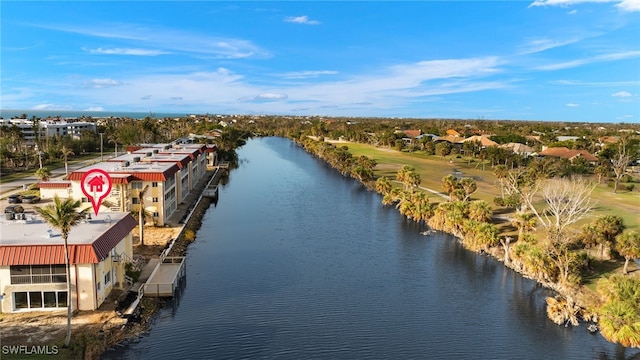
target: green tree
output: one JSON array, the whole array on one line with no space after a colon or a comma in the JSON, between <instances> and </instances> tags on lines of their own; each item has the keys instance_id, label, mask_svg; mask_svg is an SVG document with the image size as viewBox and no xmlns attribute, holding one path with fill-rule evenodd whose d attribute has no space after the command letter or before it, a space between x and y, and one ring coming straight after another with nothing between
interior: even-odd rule
<instances>
[{"instance_id":1,"label":"green tree","mask_svg":"<svg viewBox=\"0 0 640 360\"><path fill-rule=\"evenodd\" d=\"M480 222L487 222L491 221L493 215L493 211L490 205L486 201L482 200L478 200L476 201L470 202L469 209L469 219L474 220Z\"/></svg>"},{"instance_id":2,"label":"green tree","mask_svg":"<svg viewBox=\"0 0 640 360\"><path fill-rule=\"evenodd\" d=\"M625 263L623 269L623 274L628 274L628 267L630 260L640 259L640 234L634 231L624 233L620 234L616 237L615 243L615 247L618 253L625 258Z\"/></svg>"},{"instance_id":3,"label":"green tree","mask_svg":"<svg viewBox=\"0 0 640 360\"><path fill-rule=\"evenodd\" d=\"M43 167L36 170L35 175L40 181L47 181L51 178L52 174L50 170L46 167Z\"/></svg>"},{"instance_id":4,"label":"green tree","mask_svg":"<svg viewBox=\"0 0 640 360\"><path fill-rule=\"evenodd\" d=\"M73 155L75 155L73 151L65 145L63 145L61 149L61 152L64 160L65 170L65 175L68 176L68 156Z\"/></svg>"},{"instance_id":5,"label":"green tree","mask_svg":"<svg viewBox=\"0 0 640 360\"><path fill-rule=\"evenodd\" d=\"M64 258L66 270L67 282L67 333L65 341L65 346L69 346L71 335L71 324L72 302L70 271L70 265L68 243L68 239L71 229L79 223L86 215L91 208L86 208L80 211L81 201L70 198L61 201L57 195L53 198L53 203L42 207L35 207L34 209L43 219L47 223L51 226L61 231L62 237L64 244Z\"/></svg>"},{"instance_id":6,"label":"green tree","mask_svg":"<svg viewBox=\"0 0 640 360\"><path fill-rule=\"evenodd\" d=\"M610 341L618 343L626 347L640 347L640 278L618 275L612 275L611 277L602 279L597 283L597 291L603 301L597 310L601 334Z\"/></svg>"},{"instance_id":7,"label":"green tree","mask_svg":"<svg viewBox=\"0 0 640 360\"><path fill-rule=\"evenodd\" d=\"M382 195L386 195L390 192L393 187L388 177L382 176L376 180L375 188L377 192L381 193Z\"/></svg>"}]
</instances>

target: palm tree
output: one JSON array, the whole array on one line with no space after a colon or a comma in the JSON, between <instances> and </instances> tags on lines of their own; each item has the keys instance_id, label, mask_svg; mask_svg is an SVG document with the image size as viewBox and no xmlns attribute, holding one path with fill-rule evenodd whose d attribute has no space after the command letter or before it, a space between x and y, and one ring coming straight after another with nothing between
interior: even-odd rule
<instances>
[{"instance_id":1,"label":"palm tree","mask_svg":"<svg viewBox=\"0 0 640 360\"><path fill-rule=\"evenodd\" d=\"M536 224L536 219L532 213L516 212L514 216L511 221L511 224L518 229L518 240L523 239L523 235L534 229Z\"/></svg>"},{"instance_id":2,"label":"palm tree","mask_svg":"<svg viewBox=\"0 0 640 360\"><path fill-rule=\"evenodd\" d=\"M143 236L145 219L147 214L146 213L144 205L144 196L147 191L148 191L150 185L146 185L139 193L139 209L138 213L139 229L140 244L144 246L144 240Z\"/></svg>"},{"instance_id":3,"label":"palm tree","mask_svg":"<svg viewBox=\"0 0 640 360\"><path fill-rule=\"evenodd\" d=\"M35 173L35 176L41 181L47 181L51 178L52 174L50 170L46 167L41 167L43 168L39 168Z\"/></svg>"},{"instance_id":4,"label":"palm tree","mask_svg":"<svg viewBox=\"0 0 640 360\"><path fill-rule=\"evenodd\" d=\"M64 244L64 256L67 280L67 334L65 342L65 346L69 346L71 335L71 314L72 310L71 299L71 290L70 267L68 244L68 237L72 227L78 224L86 215L91 208L80 210L81 204L81 200L76 200L69 198L62 200L56 195L53 200L53 203L42 207L34 207L35 211L52 227L59 229L61 231Z\"/></svg>"},{"instance_id":5,"label":"palm tree","mask_svg":"<svg viewBox=\"0 0 640 360\"><path fill-rule=\"evenodd\" d=\"M378 178L375 185L376 191L377 191L383 195L385 195L389 193L393 187L388 177L383 176L383 177Z\"/></svg>"},{"instance_id":6,"label":"palm tree","mask_svg":"<svg viewBox=\"0 0 640 360\"><path fill-rule=\"evenodd\" d=\"M635 259L640 259L640 234L634 231L630 231L617 236L615 245L617 252L625 258L625 263L623 269L623 274L628 274L628 265L630 260Z\"/></svg>"},{"instance_id":7,"label":"palm tree","mask_svg":"<svg viewBox=\"0 0 640 360\"><path fill-rule=\"evenodd\" d=\"M640 347L640 309L637 308L640 301L640 280L634 277L630 277L621 275L613 275L608 278L601 279L597 285L597 291L604 301L597 311L599 316L599 323L601 332L604 337L610 341L619 343L626 347Z\"/></svg>"},{"instance_id":8,"label":"palm tree","mask_svg":"<svg viewBox=\"0 0 640 360\"><path fill-rule=\"evenodd\" d=\"M478 200L470 203L469 208L469 219L475 220L481 222L489 222L493 215L493 211L490 205L486 201L482 200Z\"/></svg>"},{"instance_id":9,"label":"palm tree","mask_svg":"<svg viewBox=\"0 0 640 360\"><path fill-rule=\"evenodd\" d=\"M68 176L68 156L71 155L75 155L75 153L69 148L65 145L63 145L61 149L61 153L62 153L64 159L65 171L65 175Z\"/></svg>"}]
</instances>

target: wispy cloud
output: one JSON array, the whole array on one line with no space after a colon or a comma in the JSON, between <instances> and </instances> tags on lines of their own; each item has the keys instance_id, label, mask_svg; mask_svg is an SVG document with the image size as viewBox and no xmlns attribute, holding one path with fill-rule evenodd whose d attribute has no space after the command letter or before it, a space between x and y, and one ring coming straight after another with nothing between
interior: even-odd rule
<instances>
[{"instance_id":1,"label":"wispy cloud","mask_svg":"<svg viewBox=\"0 0 640 360\"><path fill-rule=\"evenodd\" d=\"M334 75L339 73L337 71L327 70L321 70L319 71L305 71L291 72L280 74L281 77L287 79L297 79L316 78L322 75Z\"/></svg>"},{"instance_id":2,"label":"wispy cloud","mask_svg":"<svg viewBox=\"0 0 640 360\"><path fill-rule=\"evenodd\" d=\"M202 33L156 27L149 27L132 24L92 24L83 26L73 25L58 25L50 26L32 25L62 32L76 33L92 37L118 39L133 46L128 46L120 48L104 49L100 48L93 51L102 54L137 55L149 56L169 53L180 53L193 56L208 56L227 59L257 57L271 57L267 51L247 40L227 37L206 35ZM156 50L143 50L152 48Z\"/></svg>"},{"instance_id":3,"label":"wispy cloud","mask_svg":"<svg viewBox=\"0 0 640 360\"><path fill-rule=\"evenodd\" d=\"M536 53L551 49L568 45L581 41L579 38L574 38L558 40L544 38L542 39L533 39L528 41L527 43L520 47L519 54L523 55Z\"/></svg>"},{"instance_id":4,"label":"wispy cloud","mask_svg":"<svg viewBox=\"0 0 640 360\"><path fill-rule=\"evenodd\" d=\"M47 103L48 104L38 104L31 109L36 110L72 110L72 107L68 105L63 105Z\"/></svg>"},{"instance_id":5,"label":"wispy cloud","mask_svg":"<svg viewBox=\"0 0 640 360\"><path fill-rule=\"evenodd\" d=\"M640 51L626 51L628 52L623 52L607 54L586 58L569 61L555 64L540 66L535 69L539 70L557 70L571 68L580 66L591 63L613 61L626 59L640 57Z\"/></svg>"},{"instance_id":6,"label":"wispy cloud","mask_svg":"<svg viewBox=\"0 0 640 360\"><path fill-rule=\"evenodd\" d=\"M631 12L640 11L640 0L536 0L530 3L528 7L549 6L556 6L565 7L587 3L616 3L616 7L622 11L626 11Z\"/></svg>"},{"instance_id":7,"label":"wispy cloud","mask_svg":"<svg viewBox=\"0 0 640 360\"><path fill-rule=\"evenodd\" d=\"M135 48L112 48L108 49L100 48L95 49L82 49L85 51L92 54L120 55L150 56L155 56L164 54L168 54L168 52L159 50L151 50Z\"/></svg>"},{"instance_id":8,"label":"wispy cloud","mask_svg":"<svg viewBox=\"0 0 640 360\"><path fill-rule=\"evenodd\" d=\"M287 94L275 93L263 93L254 97L253 100L258 101L278 101L285 100L289 97L288 96Z\"/></svg>"},{"instance_id":9,"label":"wispy cloud","mask_svg":"<svg viewBox=\"0 0 640 360\"><path fill-rule=\"evenodd\" d=\"M576 103L567 103L566 106L569 107L579 107L580 105Z\"/></svg>"},{"instance_id":10,"label":"wispy cloud","mask_svg":"<svg viewBox=\"0 0 640 360\"><path fill-rule=\"evenodd\" d=\"M285 22L301 24L312 25L317 25L321 24L321 22L316 20L312 20L307 17L309 16L297 16L295 17L286 17L284 20Z\"/></svg>"},{"instance_id":11,"label":"wispy cloud","mask_svg":"<svg viewBox=\"0 0 640 360\"><path fill-rule=\"evenodd\" d=\"M617 97L631 97L632 95L632 94L626 91L621 91L614 93L610 96Z\"/></svg>"},{"instance_id":12,"label":"wispy cloud","mask_svg":"<svg viewBox=\"0 0 640 360\"><path fill-rule=\"evenodd\" d=\"M82 85L85 87L96 88L104 88L106 87L121 86L125 84L123 82L108 78L104 78L106 79L94 79L87 81Z\"/></svg>"},{"instance_id":13,"label":"wispy cloud","mask_svg":"<svg viewBox=\"0 0 640 360\"><path fill-rule=\"evenodd\" d=\"M86 111L102 111L106 110L102 107L99 106L95 107L89 107L83 110Z\"/></svg>"}]
</instances>

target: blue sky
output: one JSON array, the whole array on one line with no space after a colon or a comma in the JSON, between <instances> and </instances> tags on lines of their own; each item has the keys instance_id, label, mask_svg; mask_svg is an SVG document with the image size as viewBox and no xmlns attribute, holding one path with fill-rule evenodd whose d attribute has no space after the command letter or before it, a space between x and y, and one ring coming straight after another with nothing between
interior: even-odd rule
<instances>
[{"instance_id":1,"label":"blue sky","mask_svg":"<svg viewBox=\"0 0 640 360\"><path fill-rule=\"evenodd\" d=\"M50 1L2 1L0 5L1 104L2 109L123 111L193 113L317 115L433 118L431 117L640 123L640 0L563 0L503 1L320 2L312 1L258 2L168 1L86 2Z\"/></svg>"}]
</instances>

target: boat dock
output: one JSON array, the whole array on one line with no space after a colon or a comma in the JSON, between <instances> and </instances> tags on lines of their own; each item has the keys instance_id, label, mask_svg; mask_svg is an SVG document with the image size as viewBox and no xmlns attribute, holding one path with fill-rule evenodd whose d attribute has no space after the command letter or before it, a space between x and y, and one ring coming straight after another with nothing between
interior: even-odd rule
<instances>
[{"instance_id":1,"label":"boat dock","mask_svg":"<svg viewBox=\"0 0 640 360\"><path fill-rule=\"evenodd\" d=\"M143 286L143 294L150 297L173 297L176 290L184 280L186 276L185 257L169 257L165 256L160 258L160 261L147 281Z\"/></svg>"}]
</instances>

